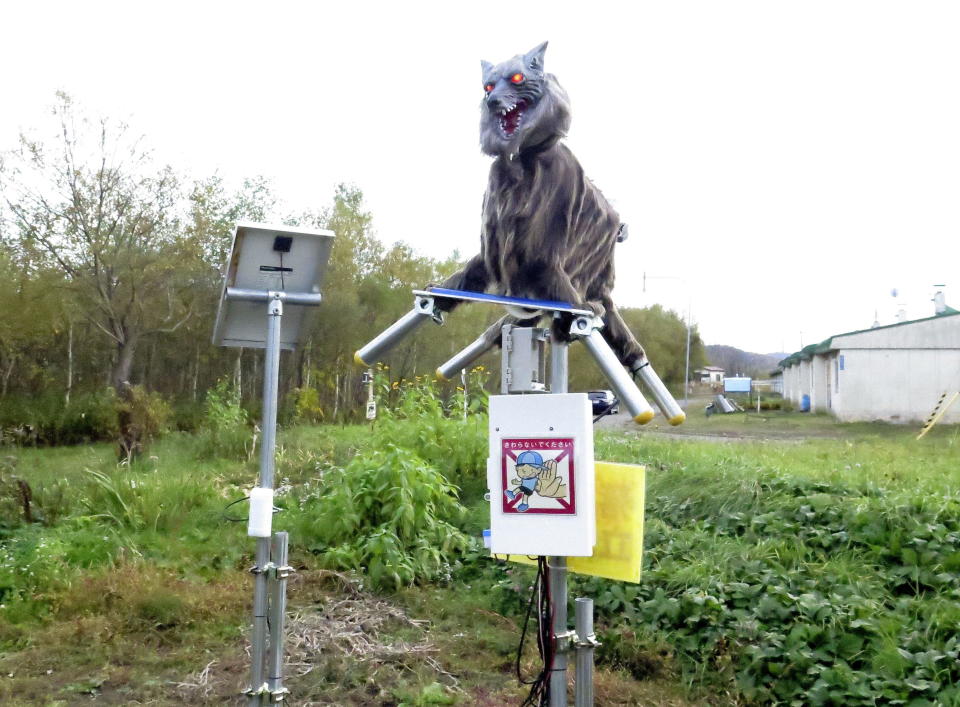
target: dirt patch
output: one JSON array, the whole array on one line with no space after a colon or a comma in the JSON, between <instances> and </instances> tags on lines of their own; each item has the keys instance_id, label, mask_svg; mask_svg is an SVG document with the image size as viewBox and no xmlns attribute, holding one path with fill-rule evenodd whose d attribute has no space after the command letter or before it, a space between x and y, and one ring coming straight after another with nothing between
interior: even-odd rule
<instances>
[{"instance_id":1,"label":"dirt patch","mask_svg":"<svg viewBox=\"0 0 960 707\"><path fill-rule=\"evenodd\" d=\"M284 685L298 696L297 704L323 705L330 704L394 704L393 697L380 686L397 685L397 673L413 673L421 668L433 674L440 690L452 694L462 693L457 677L445 670L437 658L439 651L429 636L429 621L412 617L399 605L361 590L359 581L340 573L317 570L300 574L298 586L288 588L302 605L293 609L286 620L284 650ZM177 693L184 700L206 704L221 703L237 698L237 688L247 677L250 656L248 647L240 668L232 661L212 660L199 671L175 685Z\"/></svg>"}]
</instances>

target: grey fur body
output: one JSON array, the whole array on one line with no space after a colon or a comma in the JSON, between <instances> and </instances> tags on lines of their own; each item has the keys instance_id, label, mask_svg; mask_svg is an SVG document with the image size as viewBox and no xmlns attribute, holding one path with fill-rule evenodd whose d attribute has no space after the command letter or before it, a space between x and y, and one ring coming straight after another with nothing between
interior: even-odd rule
<instances>
[{"instance_id":1,"label":"grey fur body","mask_svg":"<svg viewBox=\"0 0 960 707\"><path fill-rule=\"evenodd\" d=\"M619 216L588 178L572 152L560 142L570 123L569 99L554 76L542 72L546 42L525 55L519 55L496 66L483 61L483 76L486 95L481 106L481 148L494 157L483 202L481 252L442 284L446 287L537 299L558 300L589 308L604 319L603 335L624 365L634 368L645 354L623 321L610 297L614 282L614 251L621 225ZM498 337L502 320L488 330L489 337ZM447 299L441 306L451 310L456 303ZM555 325L559 335L568 321Z\"/></svg>"}]
</instances>

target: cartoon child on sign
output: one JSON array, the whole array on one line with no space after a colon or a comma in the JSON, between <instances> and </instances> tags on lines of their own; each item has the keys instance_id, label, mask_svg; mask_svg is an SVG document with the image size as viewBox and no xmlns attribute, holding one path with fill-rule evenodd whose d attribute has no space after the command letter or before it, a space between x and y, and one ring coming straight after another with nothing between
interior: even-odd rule
<instances>
[{"instance_id":1,"label":"cartoon child on sign","mask_svg":"<svg viewBox=\"0 0 960 707\"><path fill-rule=\"evenodd\" d=\"M512 501L522 494L525 496L517 507L517 511L524 512L528 510L530 497L535 493L545 498L565 498L567 494L567 486L557 472L557 461L553 459L545 461L539 452L533 451L524 451L517 456L515 469L519 478L512 479L510 483L518 486L518 488L504 492L508 500Z\"/></svg>"}]
</instances>

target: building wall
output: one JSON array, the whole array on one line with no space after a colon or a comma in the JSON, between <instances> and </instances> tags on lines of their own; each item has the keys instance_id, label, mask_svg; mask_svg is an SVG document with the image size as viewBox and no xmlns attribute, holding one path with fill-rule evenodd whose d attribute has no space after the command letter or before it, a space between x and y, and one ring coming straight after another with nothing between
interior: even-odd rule
<instances>
[{"instance_id":1,"label":"building wall","mask_svg":"<svg viewBox=\"0 0 960 707\"><path fill-rule=\"evenodd\" d=\"M813 378L813 374L810 360L805 360L799 362L798 369L798 382L797 397L795 403L799 406L804 395L810 395L812 400Z\"/></svg>"},{"instance_id":2,"label":"building wall","mask_svg":"<svg viewBox=\"0 0 960 707\"><path fill-rule=\"evenodd\" d=\"M838 353L844 357L844 370L839 371L839 386L833 397L833 411L841 421L861 421L882 420L892 422L921 422L928 417L942 393L960 390L960 348L953 349L841 349ZM948 423L960 423L960 403L955 403L942 421Z\"/></svg>"},{"instance_id":3,"label":"building wall","mask_svg":"<svg viewBox=\"0 0 960 707\"><path fill-rule=\"evenodd\" d=\"M810 362L810 382L811 412L830 412L829 384L829 357L825 355L815 355Z\"/></svg>"},{"instance_id":4,"label":"building wall","mask_svg":"<svg viewBox=\"0 0 960 707\"><path fill-rule=\"evenodd\" d=\"M799 365L795 364L785 369L782 376L783 380L783 397L795 405L799 405L800 395L800 370Z\"/></svg>"}]
</instances>

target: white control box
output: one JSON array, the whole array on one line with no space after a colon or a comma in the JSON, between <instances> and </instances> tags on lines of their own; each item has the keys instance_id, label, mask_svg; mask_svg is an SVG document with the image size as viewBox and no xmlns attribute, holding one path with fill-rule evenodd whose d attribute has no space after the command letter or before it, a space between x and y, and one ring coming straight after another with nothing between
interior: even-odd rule
<instances>
[{"instance_id":1,"label":"white control box","mask_svg":"<svg viewBox=\"0 0 960 707\"><path fill-rule=\"evenodd\" d=\"M591 406L585 393L571 394L539 394L491 396L489 408L489 453L487 473L491 510L491 549L494 554L592 556L596 538L594 460Z\"/></svg>"}]
</instances>

